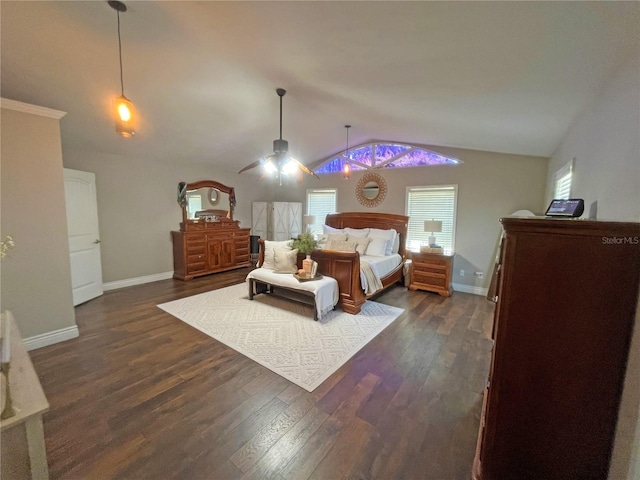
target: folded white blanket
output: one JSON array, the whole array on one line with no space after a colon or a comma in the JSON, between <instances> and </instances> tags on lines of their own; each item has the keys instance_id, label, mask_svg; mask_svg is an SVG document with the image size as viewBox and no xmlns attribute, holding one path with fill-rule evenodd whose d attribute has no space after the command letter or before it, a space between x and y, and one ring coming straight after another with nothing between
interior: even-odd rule
<instances>
[{"instance_id":1,"label":"folded white blanket","mask_svg":"<svg viewBox=\"0 0 640 480\"><path fill-rule=\"evenodd\" d=\"M371 265L365 261L361 259L360 263L361 283L363 288L366 295L370 295L383 288L383 285L379 277Z\"/></svg>"},{"instance_id":2,"label":"folded white blanket","mask_svg":"<svg viewBox=\"0 0 640 480\"><path fill-rule=\"evenodd\" d=\"M261 268L250 271L246 278L247 284L251 278L273 285L291 288L310 292L314 292L316 308L319 320L325 314L333 310L339 299L339 294L338 283L334 278L325 276L318 280L300 282L290 274L274 273L273 270Z\"/></svg>"}]
</instances>

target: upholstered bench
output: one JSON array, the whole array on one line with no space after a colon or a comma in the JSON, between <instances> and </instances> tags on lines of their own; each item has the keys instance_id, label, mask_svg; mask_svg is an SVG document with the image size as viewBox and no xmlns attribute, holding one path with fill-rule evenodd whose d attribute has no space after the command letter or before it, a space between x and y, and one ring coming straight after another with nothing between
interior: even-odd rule
<instances>
[{"instance_id":1,"label":"upholstered bench","mask_svg":"<svg viewBox=\"0 0 640 480\"><path fill-rule=\"evenodd\" d=\"M246 279L249 290L249 298L253 300L254 295L265 293L273 294L314 306L314 320L318 320L325 314L334 309L339 299L338 283L334 278L325 276L317 280L312 280L301 282L290 273L275 273L272 269L258 268L249 273Z\"/></svg>"}]
</instances>

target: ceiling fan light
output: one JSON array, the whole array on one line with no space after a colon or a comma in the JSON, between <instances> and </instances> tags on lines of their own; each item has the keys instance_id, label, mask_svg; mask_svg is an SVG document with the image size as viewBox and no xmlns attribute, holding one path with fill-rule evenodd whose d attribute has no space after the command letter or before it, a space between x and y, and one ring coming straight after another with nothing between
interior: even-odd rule
<instances>
[{"instance_id":1,"label":"ceiling fan light","mask_svg":"<svg viewBox=\"0 0 640 480\"><path fill-rule=\"evenodd\" d=\"M273 162L269 158L264 164L264 169L266 173L271 174L275 173L277 170L277 169Z\"/></svg>"},{"instance_id":2,"label":"ceiling fan light","mask_svg":"<svg viewBox=\"0 0 640 480\"><path fill-rule=\"evenodd\" d=\"M288 159L283 165L281 171L286 175L290 175L296 172L296 171L298 167L296 162L292 159Z\"/></svg>"}]
</instances>

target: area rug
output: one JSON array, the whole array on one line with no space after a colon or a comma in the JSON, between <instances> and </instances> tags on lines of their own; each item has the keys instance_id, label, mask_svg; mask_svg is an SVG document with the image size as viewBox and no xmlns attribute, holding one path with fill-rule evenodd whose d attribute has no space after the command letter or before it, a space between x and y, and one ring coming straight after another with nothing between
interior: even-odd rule
<instances>
[{"instance_id":1,"label":"area rug","mask_svg":"<svg viewBox=\"0 0 640 480\"><path fill-rule=\"evenodd\" d=\"M240 284L158 305L163 310L257 362L308 391L312 391L404 312L399 308L369 301L363 305L361 313L353 315L344 312L338 307L318 321L313 321L313 310L311 306L268 295L256 295L253 300L248 300L248 285Z\"/></svg>"}]
</instances>

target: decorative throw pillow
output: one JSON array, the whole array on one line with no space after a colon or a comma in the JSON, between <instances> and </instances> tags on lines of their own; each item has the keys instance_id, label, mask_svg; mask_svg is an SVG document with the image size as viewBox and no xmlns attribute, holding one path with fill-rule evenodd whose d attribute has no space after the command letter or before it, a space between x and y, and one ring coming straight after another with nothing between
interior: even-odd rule
<instances>
[{"instance_id":1,"label":"decorative throw pillow","mask_svg":"<svg viewBox=\"0 0 640 480\"><path fill-rule=\"evenodd\" d=\"M396 254L399 253L400 239L400 235L396 232L395 239L394 239L391 252L392 254Z\"/></svg>"},{"instance_id":2,"label":"decorative throw pillow","mask_svg":"<svg viewBox=\"0 0 640 480\"><path fill-rule=\"evenodd\" d=\"M297 262L298 250L296 249L291 250L279 249L274 250L274 265L275 263L274 273L296 273L298 270L297 266Z\"/></svg>"},{"instance_id":3,"label":"decorative throw pillow","mask_svg":"<svg viewBox=\"0 0 640 480\"><path fill-rule=\"evenodd\" d=\"M355 252L357 244L355 241L343 240L331 240L327 242L327 249L331 250L349 252Z\"/></svg>"},{"instance_id":4,"label":"decorative throw pillow","mask_svg":"<svg viewBox=\"0 0 640 480\"><path fill-rule=\"evenodd\" d=\"M289 240L287 241L265 241L264 254L264 261L262 267L266 269L274 270L275 266L274 259L274 253L275 249L291 250L291 241Z\"/></svg>"},{"instance_id":5,"label":"decorative throw pillow","mask_svg":"<svg viewBox=\"0 0 640 480\"><path fill-rule=\"evenodd\" d=\"M318 244L317 248L322 249L326 248L326 244L328 237L328 235L319 234L318 236L317 234L316 240Z\"/></svg>"},{"instance_id":6,"label":"decorative throw pillow","mask_svg":"<svg viewBox=\"0 0 640 480\"><path fill-rule=\"evenodd\" d=\"M366 251L366 255L373 256L386 256L386 252L387 246L390 242L382 238L372 238L368 246Z\"/></svg>"},{"instance_id":7,"label":"decorative throw pillow","mask_svg":"<svg viewBox=\"0 0 640 480\"><path fill-rule=\"evenodd\" d=\"M356 251L361 255L365 255L365 253L369 244L372 240L371 238L367 237L353 237L349 236L350 240L355 241L357 242Z\"/></svg>"},{"instance_id":8,"label":"decorative throw pillow","mask_svg":"<svg viewBox=\"0 0 640 480\"><path fill-rule=\"evenodd\" d=\"M322 230L324 235L335 234L340 234L345 233L344 229L339 229L326 225L322 225Z\"/></svg>"}]
</instances>

